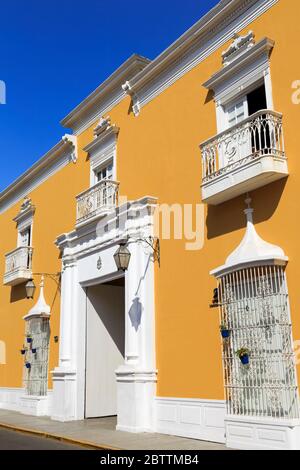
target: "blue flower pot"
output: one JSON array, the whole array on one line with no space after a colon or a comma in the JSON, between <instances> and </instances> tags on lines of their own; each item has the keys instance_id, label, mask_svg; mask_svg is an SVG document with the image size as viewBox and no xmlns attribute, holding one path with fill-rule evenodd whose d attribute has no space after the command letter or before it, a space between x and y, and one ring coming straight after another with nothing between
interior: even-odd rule
<instances>
[{"instance_id":1,"label":"blue flower pot","mask_svg":"<svg viewBox=\"0 0 300 470\"><path fill-rule=\"evenodd\" d=\"M228 330L221 330L221 334L222 338L229 338L230 334L230 331Z\"/></svg>"},{"instance_id":2,"label":"blue flower pot","mask_svg":"<svg viewBox=\"0 0 300 470\"><path fill-rule=\"evenodd\" d=\"M31 337L27 337L27 343L30 343L28 344L32 343L32 338Z\"/></svg>"},{"instance_id":3,"label":"blue flower pot","mask_svg":"<svg viewBox=\"0 0 300 470\"><path fill-rule=\"evenodd\" d=\"M30 363L26 363L25 365L27 369L30 369L31 368L31 364Z\"/></svg>"},{"instance_id":4,"label":"blue flower pot","mask_svg":"<svg viewBox=\"0 0 300 470\"><path fill-rule=\"evenodd\" d=\"M249 355L247 354L242 356L241 355L240 359L243 365L248 365L249 363Z\"/></svg>"},{"instance_id":5,"label":"blue flower pot","mask_svg":"<svg viewBox=\"0 0 300 470\"><path fill-rule=\"evenodd\" d=\"M36 348L32 348L32 352L34 355L37 351L37 349Z\"/></svg>"}]
</instances>

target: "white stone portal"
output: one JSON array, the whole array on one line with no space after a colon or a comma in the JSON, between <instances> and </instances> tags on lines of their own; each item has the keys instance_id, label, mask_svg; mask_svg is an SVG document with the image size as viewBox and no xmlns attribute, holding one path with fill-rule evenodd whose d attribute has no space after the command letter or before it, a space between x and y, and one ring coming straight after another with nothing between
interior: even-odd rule
<instances>
[{"instance_id":1,"label":"white stone portal","mask_svg":"<svg viewBox=\"0 0 300 470\"><path fill-rule=\"evenodd\" d=\"M52 419L66 421L84 419L86 415L85 405L86 385L86 329L87 297L86 292L91 286L104 285L121 277L125 274L117 271L113 256L120 243L126 239L131 255L130 264L125 276L124 342L125 346L123 363L118 366L116 372L118 429L134 432L139 432L153 430L153 408L156 385L155 331L154 290L154 262L152 249L143 240L153 235L153 215L157 199L146 197L140 200L122 205L100 220L94 221L58 238L57 245L61 249L63 266L62 275L61 320L59 366L52 372L53 382L53 402Z\"/></svg>"}]
</instances>

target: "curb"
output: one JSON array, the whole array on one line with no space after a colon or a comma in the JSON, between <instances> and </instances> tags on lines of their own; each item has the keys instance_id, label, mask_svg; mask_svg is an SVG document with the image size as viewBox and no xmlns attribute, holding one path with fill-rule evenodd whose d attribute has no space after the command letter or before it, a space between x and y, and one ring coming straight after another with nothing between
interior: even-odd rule
<instances>
[{"instance_id":1,"label":"curb","mask_svg":"<svg viewBox=\"0 0 300 470\"><path fill-rule=\"evenodd\" d=\"M88 448L95 450L103 450L116 451L120 451L121 449L99 444L92 442L69 437L55 434L45 431L39 431L34 429L19 427L21 426L12 425L0 422L0 428L18 432L35 436L47 439L57 440L58 441L76 445L79 445L83 447Z\"/></svg>"}]
</instances>

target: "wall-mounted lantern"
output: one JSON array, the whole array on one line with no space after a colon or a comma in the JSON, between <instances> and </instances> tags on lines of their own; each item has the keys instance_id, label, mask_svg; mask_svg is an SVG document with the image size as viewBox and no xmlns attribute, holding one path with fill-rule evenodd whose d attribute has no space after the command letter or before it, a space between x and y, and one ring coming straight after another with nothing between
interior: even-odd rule
<instances>
[{"instance_id":1,"label":"wall-mounted lantern","mask_svg":"<svg viewBox=\"0 0 300 470\"><path fill-rule=\"evenodd\" d=\"M124 272L128 270L129 262L130 262L131 254L127 247L125 243L122 243L117 250L114 255L114 259L117 267L119 271L124 271Z\"/></svg>"},{"instance_id":2,"label":"wall-mounted lantern","mask_svg":"<svg viewBox=\"0 0 300 470\"><path fill-rule=\"evenodd\" d=\"M55 274L49 273L33 273L34 276L42 276L42 281L45 277L50 278L55 281L58 287L58 289L60 289L60 285L61 273L53 273ZM35 294L36 286L33 279L30 279L26 284L25 286L27 299L33 299Z\"/></svg>"},{"instance_id":3,"label":"wall-mounted lantern","mask_svg":"<svg viewBox=\"0 0 300 470\"><path fill-rule=\"evenodd\" d=\"M152 237L151 236L147 238L133 238L132 240L122 241L118 249L114 255L115 262L117 266L118 270L124 271L128 271L129 261L130 263L131 254L127 247L129 243L130 244L138 242L142 242L147 244L152 249L154 261L158 261L160 267L160 243L158 238Z\"/></svg>"},{"instance_id":4,"label":"wall-mounted lantern","mask_svg":"<svg viewBox=\"0 0 300 470\"><path fill-rule=\"evenodd\" d=\"M217 288L215 288L213 292L213 299L211 305L210 303L210 308L216 308L220 306L219 299L219 289Z\"/></svg>"},{"instance_id":5,"label":"wall-mounted lantern","mask_svg":"<svg viewBox=\"0 0 300 470\"><path fill-rule=\"evenodd\" d=\"M35 284L33 280L34 279L32 279L27 282L25 287L26 289L26 293L27 299L33 299L36 288Z\"/></svg>"}]
</instances>

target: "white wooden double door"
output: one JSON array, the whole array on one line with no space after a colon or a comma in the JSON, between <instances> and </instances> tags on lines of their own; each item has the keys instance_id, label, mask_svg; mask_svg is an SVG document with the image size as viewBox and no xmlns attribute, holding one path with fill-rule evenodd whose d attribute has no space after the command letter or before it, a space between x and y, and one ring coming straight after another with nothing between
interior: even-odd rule
<instances>
[{"instance_id":1,"label":"white wooden double door","mask_svg":"<svg viewBox=\"0 0 300 470\"><path fill-rule=\"evenodd\" d=\"M87 288L86 331L86 386L85 409L85 418L91 418L113 416L117 414L117 386L115 372L118 367L124 363L125 333L125 291L124 286L102 284Z\"/></svg>"}]
</instances>

